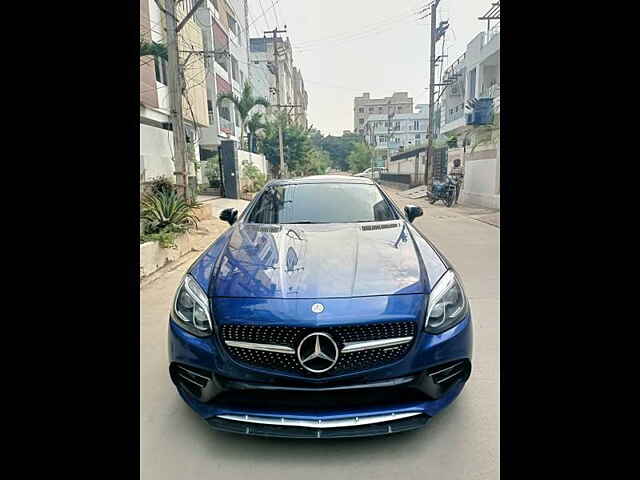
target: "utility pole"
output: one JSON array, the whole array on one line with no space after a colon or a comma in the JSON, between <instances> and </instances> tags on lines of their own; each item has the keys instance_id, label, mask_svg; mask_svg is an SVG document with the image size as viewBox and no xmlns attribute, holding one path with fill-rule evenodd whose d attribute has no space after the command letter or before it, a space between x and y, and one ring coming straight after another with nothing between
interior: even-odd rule
<instances>
[{"instance_id":1,"label":"utility pole","mask_svg":"<svg viewBox=\"0 0 640 480\"><path fill-rule=\"evenodd\" d=\"M167 27L168 83L170 102L170 116L173 133L174 155L176 183L179 194L183 195L185 200L188 200L188 179L186 155L186 141L182 105L182 92L183 88L179 60L175 0L165 0L165 14Z\"/></svg>"},{"instance_id":2,"label":"utility pole","mask_svg":"<svg viewBox=\"0 0 640 480\"><path fill-rule=\"evenodd\" d=\"M428 181L428 171L432 161L433 153L433 127L434 105L435 62L436 46L436 10L440 0L433 0L431 4L431 13L430 11L431 20L430 63L429 103L428 120L428 141L426 153L426 161L424 177L424 184L427 185Z\"/></svg>"},{"instance_id":3,"label":"utility pole","mask_svg":"<svg viewBox=\"0 0 640 480\"><path fill-rule=\"evenodd\" d=\"M272 34L273 41L274 63L276 82L276 90L278 109L279 113L281 101L280 94L280 83L279 54L277 44L276 42L278 33L286 33L286 24L284 30L278 30L277 25L273 30L264 32L265 36L268 33ZM282 119L281 116L278 120L279 148L280 160L280 167L279 171L281 179L285 170L283 147Z\"/></svg>"}]
</instances>

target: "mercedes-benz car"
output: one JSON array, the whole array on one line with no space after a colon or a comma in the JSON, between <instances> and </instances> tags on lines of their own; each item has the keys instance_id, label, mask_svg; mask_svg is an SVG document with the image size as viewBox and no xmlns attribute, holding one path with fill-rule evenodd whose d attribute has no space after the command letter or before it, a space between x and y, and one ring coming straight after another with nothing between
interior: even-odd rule
<instances>
[{"instance_id":1,"label":"mercedes-benz car","mask_svg":"<svg viewBox=\"0 0 640 480\"><path fill-rule=\"evenodd\" d=\"M239 216L238 209L224 209L219 216L231 225L189 268L178 288L171 308L168 335L170 377L184 401L214 429L252 435L304 438L328 438L390 434L421 427L459 395L471 373L472 328L470 307L459 275L430 241L411 224L422 212L421 207L406 205L401 211L378 184L367 178L336 176L317 176L297 179L269 181Z\"/></svg>"}]
</instances>

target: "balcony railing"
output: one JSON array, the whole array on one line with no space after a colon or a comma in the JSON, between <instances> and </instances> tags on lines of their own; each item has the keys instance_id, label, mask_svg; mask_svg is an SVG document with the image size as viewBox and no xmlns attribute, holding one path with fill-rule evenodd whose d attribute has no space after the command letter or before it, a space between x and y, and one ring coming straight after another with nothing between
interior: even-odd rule
<instances>
[{"instance_id":1,"label":"balcony railing","mask_svg":"<svg viewBox=\"0 0 640 480\"><path fill-rule=\"evenodd\" d=\"M500 34L500 25L499 23L495 25L487 32L485 43L486 44L487 44L496 36Z\"/></svg>"}]
</instances>

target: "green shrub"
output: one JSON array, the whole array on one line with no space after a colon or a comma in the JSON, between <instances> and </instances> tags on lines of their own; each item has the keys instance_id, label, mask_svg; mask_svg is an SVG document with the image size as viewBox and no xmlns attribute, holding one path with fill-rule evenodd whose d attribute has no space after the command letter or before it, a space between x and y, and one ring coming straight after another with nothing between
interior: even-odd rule
<instances>
[{"instance_id":1,"label":"green shrub","mask_svg":"<svg viewBox=\"0 0 640 480\"><path fill-rule=\"evenodd\" d=\"M200 205L196 200L188 203L173 191L168 192L164 192L157 194L148 194L144 196L141 202L141 219L146 222L145 231L146 234L152 234L166 232L181 233L193 226L197 227L198 217L192 212L194 208Z\"/></svg>"},{"instance_id":2,"label":"green shrub","mask_svg":"<svg viewBox=\"0 0 640 480\"><path fill-rule=\"evenodd\" d=\"M155 178L150 182L151 195L157 195L163 193L175 192L175 186L168 178L164 176L159 177Z\"/></svg>"},{"instance_id":3,"label":"green shrub","mask_svg":"<svg viewBox=\"0 0 640 480\"><path fill-rule=\"evenodd\" d=\"M256 192L263 188L267 180L266 175L261 172L256 166L250 163L245 163L244 165L243 172L244 176L250 179L252 185L250 189L251 192Z\"/></svg>"}]
</instances>

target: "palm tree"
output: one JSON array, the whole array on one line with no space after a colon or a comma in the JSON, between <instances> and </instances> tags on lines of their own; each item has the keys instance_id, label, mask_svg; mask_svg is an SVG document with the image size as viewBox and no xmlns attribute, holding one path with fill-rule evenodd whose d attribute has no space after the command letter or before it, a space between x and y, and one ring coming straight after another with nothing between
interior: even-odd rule
<instances>
[{"instance_id":1,"label":"palm tree","mask_svg":"<svg viewBox=\"0 0 640 480\"><path fill-rule=\"evenodd\" d=\"M231 92L226 92L218 94L216 105L219 105L221 101L228 101L234 104L241 118L240 135L240 145L242 149L244 139L245 127L250 112L255 106L260 105L264 106L266 108L270 106L270 102L265 98L261 96L255 97L253 95L252 88L249 82L245 82L242 93L240 98L235 95Z\"/></svg>"},{"instance_id":2,"label":"palm tree","mask_svg":"<svg viewBox=\"0 0 640 480\"><path fill-rule=\"evenodd\" d=\"M255 153L255 140L257 132L266 128L267 124L262 121L263 116L263 112L254 112L246 123L247 128L249 135L249 148L252 153Z\"/></svg>"}]
</instances>

